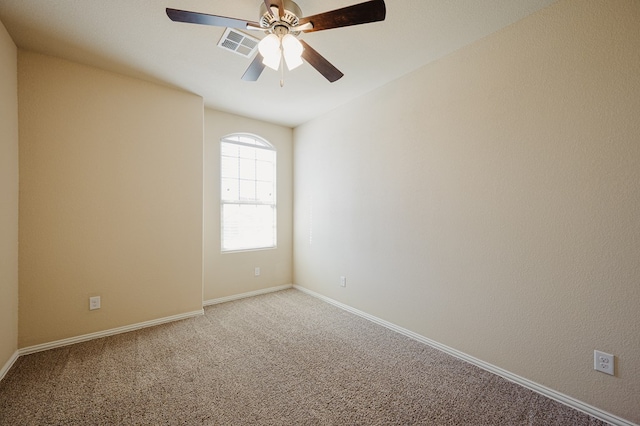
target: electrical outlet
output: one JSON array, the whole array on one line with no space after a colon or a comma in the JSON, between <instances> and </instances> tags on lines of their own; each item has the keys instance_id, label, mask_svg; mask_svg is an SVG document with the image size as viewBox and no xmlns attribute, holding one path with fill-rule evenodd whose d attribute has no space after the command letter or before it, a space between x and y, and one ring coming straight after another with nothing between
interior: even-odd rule
<instances>
[{"instance_id":1,"label":"electrical outlet","mask_svg":"<svg viewBox=\"0 0 640 426\"><path fill-rule=\"evenodd\" d=\"M600 351L594 350L594 369L610 375L614 375L615 371L615 360L614 355L608 354Z\"/></svg>"},{"instance_id":2,"label":"electrical outlet","mask_svg":"<svg viewBox=\"0 0 640 426\"><path fill-rule=\"evenodd\" d=\"M254 273L256 277L259 276L260 276L261 272L260 267L255 267Z\"/></svg>"},{"instance_id":3,"label":"electrical outlet","mask_svg":"<svg viewBox=\"0 0 640 426\"><path fill-rule=\"evenodd\" d=\"M89 297L89 309L92 310L100 309L101 305L101 300L100 296Z\"/></svg>"},{"instance_id":4,"label":"electrical outlet","mask_svg":"<svg viewBox=\"0 0 640 426\"><path fill-rule=\"evenodd\" d=\"M341 276L340 279L340 286L342 287L346 287L346 278L345 276Z\"/></svg>"}]
</instances>

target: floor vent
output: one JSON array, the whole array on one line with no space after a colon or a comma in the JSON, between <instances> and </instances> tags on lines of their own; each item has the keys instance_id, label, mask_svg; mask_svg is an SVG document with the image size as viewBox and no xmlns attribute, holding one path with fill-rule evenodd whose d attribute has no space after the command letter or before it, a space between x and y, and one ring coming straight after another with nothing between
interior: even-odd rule
<instances>
[{"instance_id":1,"label":"floor vent","mask_svg":"<svg viewBox=\"0 0 640 426\"><path fill-rule=\"evenodd\" d=\"M257 48L259 40L253 37L243 33L235 29L227 28L217 45L226 50L228 50L245 57L251 57Z\"/></svg>"}]
</instances>

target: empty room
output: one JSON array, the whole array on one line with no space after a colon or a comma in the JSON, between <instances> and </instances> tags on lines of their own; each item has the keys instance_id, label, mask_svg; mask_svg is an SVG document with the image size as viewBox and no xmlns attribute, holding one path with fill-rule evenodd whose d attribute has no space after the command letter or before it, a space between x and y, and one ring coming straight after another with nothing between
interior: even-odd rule
<instances>
[{"instance_id":1,"label":"empty room","mask_svg":"<svg viewBox=\"0 0 640 426\"><path fill-rule=\"evenodd\" d=\"M640 426L640 0L240 0L0 0L0 425L606 425Z\"/></svg>"}]
</instances>

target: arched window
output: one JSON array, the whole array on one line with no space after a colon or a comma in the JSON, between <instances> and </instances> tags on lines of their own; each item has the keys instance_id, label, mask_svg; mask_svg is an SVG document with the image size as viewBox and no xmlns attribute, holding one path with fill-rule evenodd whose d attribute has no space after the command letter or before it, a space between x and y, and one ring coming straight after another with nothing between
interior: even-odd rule
<instances>
[{"instance_id":1,"label":"arched window","mask_svg":"<svg viewBox=\"0 0 640 426\"><path fill-rule=\"evenodd\" d=\"M232 134L222 138L221 143L221 245L222 251L233 251L272 248L276 248L276 152L274 147L264 139L250 134Z\"/></svg>"}]
</instances>

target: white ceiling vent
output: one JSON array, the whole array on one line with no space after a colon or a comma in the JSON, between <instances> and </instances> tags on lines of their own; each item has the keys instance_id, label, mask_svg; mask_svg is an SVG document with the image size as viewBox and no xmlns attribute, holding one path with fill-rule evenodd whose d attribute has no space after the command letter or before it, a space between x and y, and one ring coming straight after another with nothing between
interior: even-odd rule
<instances>
[{"instance_id":1,"label":"white ceiling vent","mask_svg":"<svg viewBox=\"0 0 640 426\"><path fill-rule=\"evenodd\" d=\"M227 28L219 42L218 41L218 46L224 49L246 57L251 57L257 47L259 40L235 29Z\"/></svg>"}]
</instances>

